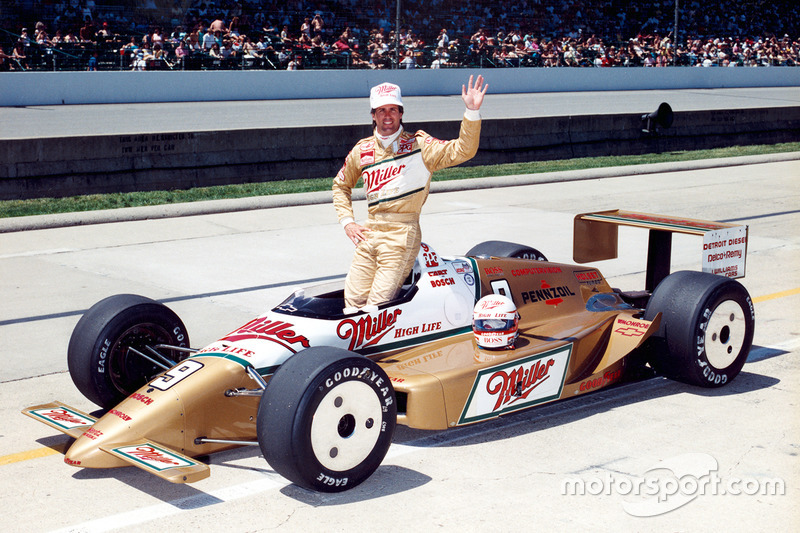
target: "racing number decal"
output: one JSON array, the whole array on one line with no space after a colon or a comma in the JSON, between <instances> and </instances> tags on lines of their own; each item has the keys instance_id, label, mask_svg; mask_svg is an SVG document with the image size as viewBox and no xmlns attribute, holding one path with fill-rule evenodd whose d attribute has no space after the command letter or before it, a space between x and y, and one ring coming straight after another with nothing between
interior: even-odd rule
<instances>
[{"instance_id":1,"label":"racing number decal","mask_svg":"<svg viewBox=\"0 0 800 533\"><path fill-rule=\"evenodd\" d=\"M423 251L423 257L425 261L425 267L428 268L435 267L439 266L439 262L437 254L426 244L422 242L421 247Z\"/></svg>"},{"instance_id":2,"label":"racing number decal","mask_svg":"<svg viewBox=\"0 0 800 533\"><path fill-rule=\"evenodd\" d=\"M512 299L510 287L508 281L505 279L499 279L490 281L490 285L493 293L498 295L502 295Z\"/></svg>"},{"instance_id":3,"label":"racing number decal","mask_svg":"<svg viewBox=\"0 0 800 533\"><path fill-rule=\"evenodd\" d=\"M160 390L165 391L186 378L203 367L203 363L189 359L182 362L180 365L173 368L151 382L150 386Z\"/></svg>"}]
</instances>

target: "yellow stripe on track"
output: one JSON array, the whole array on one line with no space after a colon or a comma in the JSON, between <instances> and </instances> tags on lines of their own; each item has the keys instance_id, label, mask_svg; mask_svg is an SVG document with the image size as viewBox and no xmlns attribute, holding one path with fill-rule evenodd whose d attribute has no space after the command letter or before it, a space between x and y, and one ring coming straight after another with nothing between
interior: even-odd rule
<instances>
[{"instance_id":1,"label":"yellow stripe on track","mask_svg":"<svg viewBox=\"0 0 800 533\"><path fill-rule=\"evenodd\" d=\"M758 303L771 300L794 295L800 294L800 287L796 288L771 294L753 298L753 303Z\"/></svg>"},{"instance_id":2,"label":"yellow stripe on track","mask_svg":"<svg viewBox=\"0 0 800 533\"><path fill-rule=\"evenodd\" d=\"M61 446L45 447L28 451L11 454L10 455L0 456L0 465L5 465L53 455L65 452L66 445L59 445Z\"/></svg>"}]
</instances>

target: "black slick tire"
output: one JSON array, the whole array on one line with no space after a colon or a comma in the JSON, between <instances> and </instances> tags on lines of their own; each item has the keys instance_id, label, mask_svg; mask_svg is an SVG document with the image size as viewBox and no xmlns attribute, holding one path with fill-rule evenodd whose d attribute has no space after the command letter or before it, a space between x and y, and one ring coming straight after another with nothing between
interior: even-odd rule
<instances>
[{"instance_id":1,"label":"black slick tire","mask_svg":"<svg viewBox=\"0 0 800 533\"><path fill-rule=\"evenodd\" d=\"M754 333L755 317L752 301L746 289L737 280L702 272L680 271L667 276L655 289L647 305L644 319L651 320L661 311L662 317L659 329L649 340L647 347L649 364L659 373L675 380L703 387L718 387L728 384L739 374L749 354Z\"/></svg>"},{"instance_id":2,"label":"black slick tire","mask_svg":"<svg viewBox=\"0 0 800 533\"><path fill-rule=\"evenodd\" d=\"M68 348L68 366L73 382L84 396L104 409L108 409L116 405L164 369L129 351L129 346L145 352L147 346L162 344L185 347L189 346L188 334L182 321L171 309L160 303L145 297L131 294L119 294L104 299L92 306L81 318L72 333ZM175 362L186 357L186 353L167 351L166 355Z\"/></svg>"},{"instance_id":3,"label":"black slick tire","mask_svg":"<svg viewBox=\"0 0 800 533\"><path fill-rule=\"evenodd\" d=\"M396 423L396 406L393 388L385 372L374 362L362 356L346 350L328 347L315 347L300 352L283 363L272 377L260 401L257 419L258 440L265 459L276 472L303 488L323 492L339 492L355 487L369 477L380 465L390 446Z\"/></svg>"}]
</instances>

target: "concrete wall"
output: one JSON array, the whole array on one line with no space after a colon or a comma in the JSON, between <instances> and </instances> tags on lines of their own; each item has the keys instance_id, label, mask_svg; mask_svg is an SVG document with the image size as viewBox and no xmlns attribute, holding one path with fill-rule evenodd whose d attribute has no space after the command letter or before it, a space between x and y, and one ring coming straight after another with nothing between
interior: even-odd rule
<instances>
[{"instance_id":1,"label":"concrete wall","mask_svg":"<svg viewBox=\"0 0 800 533\"><path fill-rule=\"evenodd\" d=\"M391 81L401 85L405 96L449 95L454 87L463 83L467 74L482 72L491 78L492 93L568 92L581 91L792 86L800 86L800 67L762 67L708 68L670 67L666 68L535 68L478 70L461 69L377 71L359 70L259 71L45 72L0 73L0 106L25 106L71 104L252 100L270 99L364 97L372 86L383 81Z\"/></svg>"},{"instance_id":2,"label":"concrete wall","mask_svg":"<svg viewBox=\"0 0 800 533\"><path fill-rule=\"evenodd\" d=\"M245 137L226 131L168 134L127 135L11 140L0 142L0 199L12 199L143 190L154 190L303 178L333 177L341 165L343 157L364 132L364 126L335 126L327 127L250 130ZM483 121L480 151L469 164L478 165L609 155L636 154L750 144L795 141L800 138L800 107L783 107L685 112L676 112L673 127L655 134L642 133L641 114L566 116ZM452 138L458 135L459 121L414 122L419 127L440 138Z\"/></svg>"}]
</instances>

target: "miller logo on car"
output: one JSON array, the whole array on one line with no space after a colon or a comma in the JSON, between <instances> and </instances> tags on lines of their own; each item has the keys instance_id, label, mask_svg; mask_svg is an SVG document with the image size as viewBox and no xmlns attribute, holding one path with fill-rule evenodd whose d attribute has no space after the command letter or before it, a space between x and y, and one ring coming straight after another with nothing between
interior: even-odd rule
<instances>
[{"instance_id":1,"label":"miller logo on car","mask_svg":"<svg viewBox=\"0 0 800 533\"><path fill-rule=\"evenodd\" d=\"M565 376L572 350L572 343L545 353L484 369L478 373L458 424L475 422L559 398L562 390Z\"/></svg>"}]
</instances>

